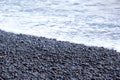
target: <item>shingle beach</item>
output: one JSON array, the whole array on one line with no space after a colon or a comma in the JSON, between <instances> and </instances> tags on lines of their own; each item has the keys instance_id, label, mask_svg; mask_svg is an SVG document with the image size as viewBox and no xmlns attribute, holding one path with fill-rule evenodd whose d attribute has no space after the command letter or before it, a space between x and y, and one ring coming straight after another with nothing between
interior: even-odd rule
<instances>
[{"instance_id":1,"label":"shingle beach","mask_svg":"<svg viewBox=\"0 0 120 80\"><path fill-rule=\"evenodd\" d=\"M54 39L48 39L43 37L29 36L31 35L16 34L0 30L0 80L120 80L120 53L115 51L116 50L111 50L101 47L92 47L86 46L82 44L74 44L74 43L58 41Z\"/></svg>"}]
</instances>

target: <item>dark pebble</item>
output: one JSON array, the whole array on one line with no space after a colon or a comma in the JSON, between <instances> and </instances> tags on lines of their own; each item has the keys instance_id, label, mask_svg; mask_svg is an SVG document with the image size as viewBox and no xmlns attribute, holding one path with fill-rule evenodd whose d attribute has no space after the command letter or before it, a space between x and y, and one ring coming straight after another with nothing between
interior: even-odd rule
<instances>
[{"instance_id":1,"label":"dark pebble","mask_svg":"<svg viewBox=\"0 0 120 80\"><path fill-rule=\"evenodd\" d=\"M42 37L37 37L29 35L17 34L6 32L0 30L0 80L119 80L120 78L120 53L115 51L116 50L111 50L101 47L89 47L82 44L76 44L67 42L57 41L54 39L49 39Z\"/></svg>"}]
</instances>

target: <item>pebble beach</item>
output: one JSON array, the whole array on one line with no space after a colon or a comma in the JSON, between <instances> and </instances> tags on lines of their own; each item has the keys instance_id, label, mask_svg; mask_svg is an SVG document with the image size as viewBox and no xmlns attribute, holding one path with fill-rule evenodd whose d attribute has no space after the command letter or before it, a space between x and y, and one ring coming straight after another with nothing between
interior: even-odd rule
<instances>
[{"instance_id":1,"label":"pebble beach","mask_svg":"<svg viewBox=\"0 0 120 80\"><path fill-rule=\"evenodd\" d=\"M20 34L16 34L0 30L0 80L119 80L120 78L120 53L114 50L107 49L103 47L86 46L82 44L76 44L68 42L60 41L58 41L54 39L50 39L43 37L39 37L28 35Z\"/></svg>"}]
</instances>

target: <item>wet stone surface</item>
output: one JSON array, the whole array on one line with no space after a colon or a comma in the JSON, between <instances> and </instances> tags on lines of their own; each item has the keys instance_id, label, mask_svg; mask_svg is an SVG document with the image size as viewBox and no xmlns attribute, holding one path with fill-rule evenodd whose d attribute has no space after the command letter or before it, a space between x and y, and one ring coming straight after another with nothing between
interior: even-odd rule
<instances>
[{"instance_id":1,"label":"wet stone surface","mask_svg":"<svg viewBox=\"0 0 120 80\"><path fill-rule=\"evenodd\" d=\"M0 80L99 80L108 79L113 80L120 79L120 53L119 53L114 50L104 49L106 48L100 47L90 47L80 44L75 44L67 42L56 41L55 39L49 39L42 37L38 37L30 36L19 34L8 33L0 30Z\"/></svg>"}]
</instances>

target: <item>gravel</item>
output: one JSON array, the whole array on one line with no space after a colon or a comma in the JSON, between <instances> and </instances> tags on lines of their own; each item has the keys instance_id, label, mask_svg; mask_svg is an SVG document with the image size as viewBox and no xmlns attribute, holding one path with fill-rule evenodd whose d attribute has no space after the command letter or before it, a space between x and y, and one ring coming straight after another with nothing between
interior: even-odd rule
<instances>
[{"instance_id":1,"label":"gravel","mask_svg":"<svg viewBox=\"0 0 120 80\"><path fill-rule=\"evenodd\" d=\"M58 41L54 39L49 39L42 37L37 37L29 35L17 34L12 33L8 32L3 32L5 31L0 30L0 80L115 80L119 80L120 78L120 53L115 51L116 50L111 50L101 47L92 47L86 46L82 44L77 44L66 42Z\"/></svg>"}]
</instances>

